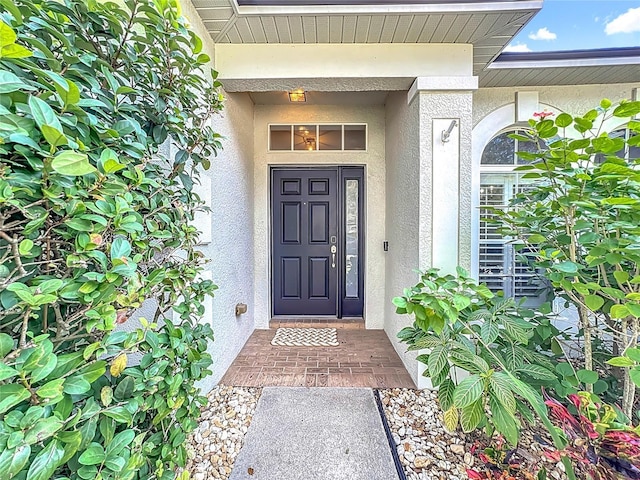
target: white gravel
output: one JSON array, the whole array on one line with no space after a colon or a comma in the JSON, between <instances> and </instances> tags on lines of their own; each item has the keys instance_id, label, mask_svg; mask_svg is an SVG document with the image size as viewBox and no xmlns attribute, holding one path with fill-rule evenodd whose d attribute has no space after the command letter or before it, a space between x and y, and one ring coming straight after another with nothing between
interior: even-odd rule
<instances>
[{"instance_id":1,"label":"white gravel","mask_svg":"<svg viewBox=\"0 0 640 480\"><path fill-rule=\"evenodd\" d=\"M187 447L189 458L186 468L190 473L193 480L228 479L231 472L236 458L242 446L244 437L250 424L261 392L261 388L234 387L218 385L208 395L209 403L203 410L198 427L189 438Z\"/></svg>"},{"instance_id":2,"label":"white gravel","mask_svg":"<svg viewBox=\"0 0 640 480\"><path fill-rule=\"evenodd\" d=\"M460 432L447 432L442 425L442 414L436 400L436 393L428 390L398 389L386 389L379 391L398 454L408 480L467 480L466 468L480 469L484 466L477 456L479 451L472 455L472 447L482 435L467 435ZM261 392L261 388L234 387L218 385L208 394L209 402L203 410L198 427L189 438L187 447L189 458L186 469L190 472L192 480L228 479L252 419ZM547 469L549 478L553 480L566 480L561 463L555 465L543 459L543 447L534 440L532 432L524 431L517 453L520 458L532 465L534 472L543 464Z\"/></svg>"},{"instance_id":3,"label":"white gravel","mask_svg":"<svg viewBox=\"0 0 640 480\"><path fill-rule=\"evenodd\" d=\"M436 392L427 390L399 389L386 389L379 392L398 454L408 480L460 480L467 479L466 469L482 469L483 465L477 457L481 450L472 455L472 447L477 440L484 438L480 433L466 435L461 432L447 432L442 424L442 414L436 399ZM545 460L542 454L543 447L534 440L531 432L523 431L517 454L518 456L532 465L534 472L544 464L550 479L562 480L566 478L562 464L555 465Z\"/></svg>"}]
</instances>

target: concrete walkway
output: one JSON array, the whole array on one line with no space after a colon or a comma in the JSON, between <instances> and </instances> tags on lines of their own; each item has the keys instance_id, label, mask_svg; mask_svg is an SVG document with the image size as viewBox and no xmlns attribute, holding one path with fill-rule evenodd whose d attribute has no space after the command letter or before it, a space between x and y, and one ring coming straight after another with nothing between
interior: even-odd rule
<instances>
[{"instance_id":1,"label":"concrete walkway","mask_svg":"<svg viewBox=\"0 0 640 480\"><path fill-rule=\"evenodd\" d=\"M398 476L372 390L367 388L334 388L264 387L243 446L236 460L230 480L397 480Z\"/></svg>"}]
</instances>

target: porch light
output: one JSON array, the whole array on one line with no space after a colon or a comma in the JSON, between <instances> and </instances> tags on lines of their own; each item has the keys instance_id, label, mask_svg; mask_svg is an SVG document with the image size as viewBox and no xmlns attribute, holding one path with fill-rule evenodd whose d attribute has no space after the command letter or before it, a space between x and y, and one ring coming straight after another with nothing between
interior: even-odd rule
<instances>
[{"instance_id":1,"label":"porch light","mask_svg":"<svg viewBox=\"0 0 640 480\"><path fill-rule=\"evenodd\" d=\"M306 92L303 90L298 90L294 91L288 92L290 102L306 102Z\"/></svg>"}]
</instances>

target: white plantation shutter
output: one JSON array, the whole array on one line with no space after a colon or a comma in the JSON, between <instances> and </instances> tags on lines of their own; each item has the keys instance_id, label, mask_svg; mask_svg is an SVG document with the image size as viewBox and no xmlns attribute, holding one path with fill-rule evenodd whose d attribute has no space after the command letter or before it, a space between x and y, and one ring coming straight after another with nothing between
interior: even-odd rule
<instances>
[{"instance_id":1,"label":"white plantation shutter","mask_svg":"<svg viewBox=\"0 0 640 480\"><path fill-rule=\"evenodd\" d=\"M485 283L494 292L503 291L505 296L528 299L527 304L533 306L544 302L544 284L539 274L530 267L526 259L526 250L517 251L512 239L504 237L498 232L499 226L488 221L494 215L489 212L488 208L506 208L515 195L524 191L531 182L512 170L524 162L516 156L515 151L532 151L531 145L522 143L508 137L510 132L505 132L493 138L484 150L481 163L480 194L479 256L479 281Z\"/></svg>"}]
</instances>

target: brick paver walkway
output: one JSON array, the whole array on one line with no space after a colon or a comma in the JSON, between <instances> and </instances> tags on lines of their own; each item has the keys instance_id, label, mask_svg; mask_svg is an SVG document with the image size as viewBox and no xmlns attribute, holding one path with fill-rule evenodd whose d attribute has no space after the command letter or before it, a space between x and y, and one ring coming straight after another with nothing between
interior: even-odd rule
<instances>
[{"instance_id":1,"label":"brick paver walkway","mask_svg":"<svg viewBox=\"0 0 640 480\"><path fill-rule=\"evenodd\" d=\"M282 386L335 387L339 386L385 388L416 388L412 380L392 346L385 332L381 330L365 330L360 322L333 324L322 323L306 324L295 322L272 322L272 330L255 330L244 347L221 381L222 384L237 386ZM296 347L274 346L270 344L277 326L301 326L321 328L332 327L338 328L338 340L341 344L336 347Z\"/></svg>"}]
</instances>

